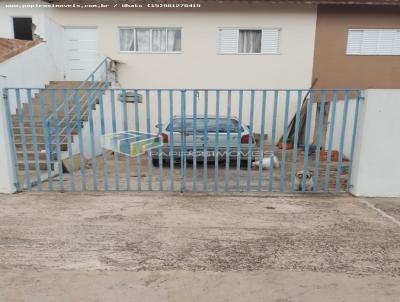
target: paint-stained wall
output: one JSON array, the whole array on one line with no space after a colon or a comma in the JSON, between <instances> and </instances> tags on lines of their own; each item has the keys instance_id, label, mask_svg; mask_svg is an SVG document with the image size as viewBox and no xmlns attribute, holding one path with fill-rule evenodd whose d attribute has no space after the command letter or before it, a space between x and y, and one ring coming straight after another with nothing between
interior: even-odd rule
<instances>
[{"instance_id":1,"label":"paint-stained wall","mask_svg":"<svg viewBox=\"0 0 400 302\"><path fill-rule=\"evenodd\" d=\"M346 55L347 35L348 29L357 28L395 28L400 29L400 7L356 6L319 6L318 10L317 25L315 41L315 51L313 73L313 78L318 78L317 87L322 88L400 88L400 56L364 56Z\"/></svg>"}]
</instances>

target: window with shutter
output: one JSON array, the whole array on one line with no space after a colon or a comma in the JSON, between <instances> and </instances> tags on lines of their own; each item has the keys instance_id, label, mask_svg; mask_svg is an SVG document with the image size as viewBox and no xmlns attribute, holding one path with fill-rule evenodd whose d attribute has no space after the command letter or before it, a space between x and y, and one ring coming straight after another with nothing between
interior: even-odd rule
<instances>
[{"instance_id":1,"label":"window with shutter","mask_svg":"<svg viewBox=\"0 0 400 302\"><path fill-rule=\"evenodd\" d=\"M220 28L218 34L218 52L222 54L280 54L280 29L269 29L225 28Z\"/></svg>"},{"instance_id":2,"label":"window with shutter","mask_svg":"<svg viewBox=\"0 0 400 302\"><path fill-rule=\"evenodd\" d=\"M220 29L219 32L219 51L220 53L224 53L231 54L238 53L238 39L239 35L237 29Z\"/></svg>"},{"instance_id":3,"label":"window with shutter","mask_svg":"<svg viewBox=\"0 0 400 302\"><path fill-rule=\"evenodd\" d=\"M400 55L400 29L350 29L348 32L347 49L346 54L351 55Z\"/></svg>"},{"instance_id":4,"label":"window with shutter","mask_svg":"<svg viewBox=\"0 0 400 302\"><path fill-rule=\"evenodd\" d=\"M278 54L280 51L279 47L280 45L280 31L277 29L264 29L262 32L262 53L269 54Z\"/></svg>"}]
</instances>

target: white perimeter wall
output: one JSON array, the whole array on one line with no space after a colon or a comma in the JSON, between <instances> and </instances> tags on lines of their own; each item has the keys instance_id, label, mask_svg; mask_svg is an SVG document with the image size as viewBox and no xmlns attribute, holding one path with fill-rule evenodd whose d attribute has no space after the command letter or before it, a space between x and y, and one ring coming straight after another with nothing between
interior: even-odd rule
<instances>
[{"instance_id":1,"label":"white perimeter wall","mask_svg":"<svg viewBox=\"0 0 400 302\"><path fill-rule=\"evenodd\" d=\"M333 111L333 106L330 107L329 119L326 136L326 142L325 149L328 149L330 133L330 129L331 123L333 123L332 144L332 150L340 150L341 139L343 134L344 138L343 143L343 154L345 158L350 159L351 153L351 149L353 141L353 133L356 109L356 99L349 99L347 108L347 112L345 109L345 101L343 100L338 101L336 105L335 116L334 121L332 117ZM344 117L347 113L346 119ZM345 122L343 125L344 119L345 119Z\"/></svg>"},{"instance_id":2,"label":"white perimeter wall","mask_svg":"<svg viewBox=\"0 0 400 302\"><path fill-rule=\"evenodd\" d=\"M61 80L63 76L62 68L58 67L51 58L50 46L46 43L42 43L4 62L0 63L0 74L7 77L0 77L0 89L2 93L4 88L17 87L22 88L27 87L43 88L50 80ZM0 154L2 154L0 160L0 192L5 193L14 192L15 188L13 184L14 180L11 152L11 145L9 140L8 127L6 120L4 103L3 98L3 94L0 95ZM10 91L9 95L10 109L15 114L16 107L14 91ZM27 96L26 92L21 92L21 103L27 102Z\"/></svg>"},{"instance_id":3,"label":"white perimeter wall","mask_svg":"<svg viewBox=\"0 0 400 302\"><path fill-rule=\"evenodd\" d=\"M400 108L400 90L366 90L366 100L360 103L360 114L357 137L355 149L352 179L353 188L350 191L357 196L363 196L400 197L400 120L399 116Z\"/></svg>"}]
</instances>

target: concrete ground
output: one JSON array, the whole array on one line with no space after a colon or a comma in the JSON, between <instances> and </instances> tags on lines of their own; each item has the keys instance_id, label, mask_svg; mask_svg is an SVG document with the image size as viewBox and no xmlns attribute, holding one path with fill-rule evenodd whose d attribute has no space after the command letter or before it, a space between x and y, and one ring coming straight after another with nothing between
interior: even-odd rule
<instances>
[{"instance_id":1,"label":"concrete ground","mask_svg":"<svg viewBox=\"0 0 400 302\"><path fill-rule=\"evenodd\" d=\"M122 194L23 193L14 195L0 195L0 301L268 301L400 301L400 199L358 199L345 195L192 195L130 193Z\"/></svg>"},{"instance_id":2,"label":"concrete ground","mask_svg":"<svg viewBox=\"0 0 400 302\"><path fill-rule=\"evenodd\" d=\"M205 165L200 161L196 162L196 170L192 161L188 160L183 177L179 161L173 165L165 164L160 167L154 167L146 154L135 158L122 155L114 155L107 151L104 162L102 155L96 157L95 161L89 160L87 165L80 170L70 173L66 172L61 176L53 177L51 181L52 190L63 191L78 191L83 190L82 184L85 183L86 189L90 191L127 190L140 190L144 191L163 190L180 192L182 184L185 192L201 191L206 192L217 191L221 192L225 191L234 192L244 191L249 192L268 191L271 184L271 191L277 192L281 191L286 192L291 192L290 182L292 170L297 171L303 170L304 160L303 152L299 150L296 161L292 163L292 150L286 151L286 161L282 162L282 153L279 149L275 153L281 162L281 167L273 169L270 177L270 170L260 170L256 167L251 167L250 163L245 161L245 165L238 168L235 160L228 162L228 168L226 161L212 161ZM327 191L335 191L338 163L333 160L328 166L326 161L319 161L315 163L313 155L308 157L308 170L314 171L314 177L319 174L317 190L322 192L328 167L329 165L329 174L327 186ZM342 165L342 171L338 179L339 183L338 191L347 191L348 167L349 163L346 159ZM45 181L41 184L46 191L50 182ZM21 176L20 183L24 183L25 179ZM31 182L37 179L32 175ZM217 163L218 169L214 169ZM317 163L318 169L314 169ZM69 166L68 162L64 165Z\"/></svg>"}]
</instances>

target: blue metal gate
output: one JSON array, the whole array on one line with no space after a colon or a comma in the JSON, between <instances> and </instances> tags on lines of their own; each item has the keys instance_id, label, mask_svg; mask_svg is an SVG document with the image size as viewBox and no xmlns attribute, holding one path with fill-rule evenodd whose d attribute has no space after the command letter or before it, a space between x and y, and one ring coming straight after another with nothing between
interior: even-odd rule
<instances>
[{"instance_id":1,"label":"blue metal gate","mask_svg":"<svg viewBox=\"0 0 400 302\"><path fill-rule=\"evenodd\" d=\"M351 174L357 125L359 105L362 99L360 90L331 90L223 89L112 89L100 82L62 83L46 89L26 88L9 88L4 90L10 141L13 148L16 184L18 190L39 191L129 191L258 192L273 191L284 192L307 192L348 191L351 186Z\"/></svg>"}]
</instances>

